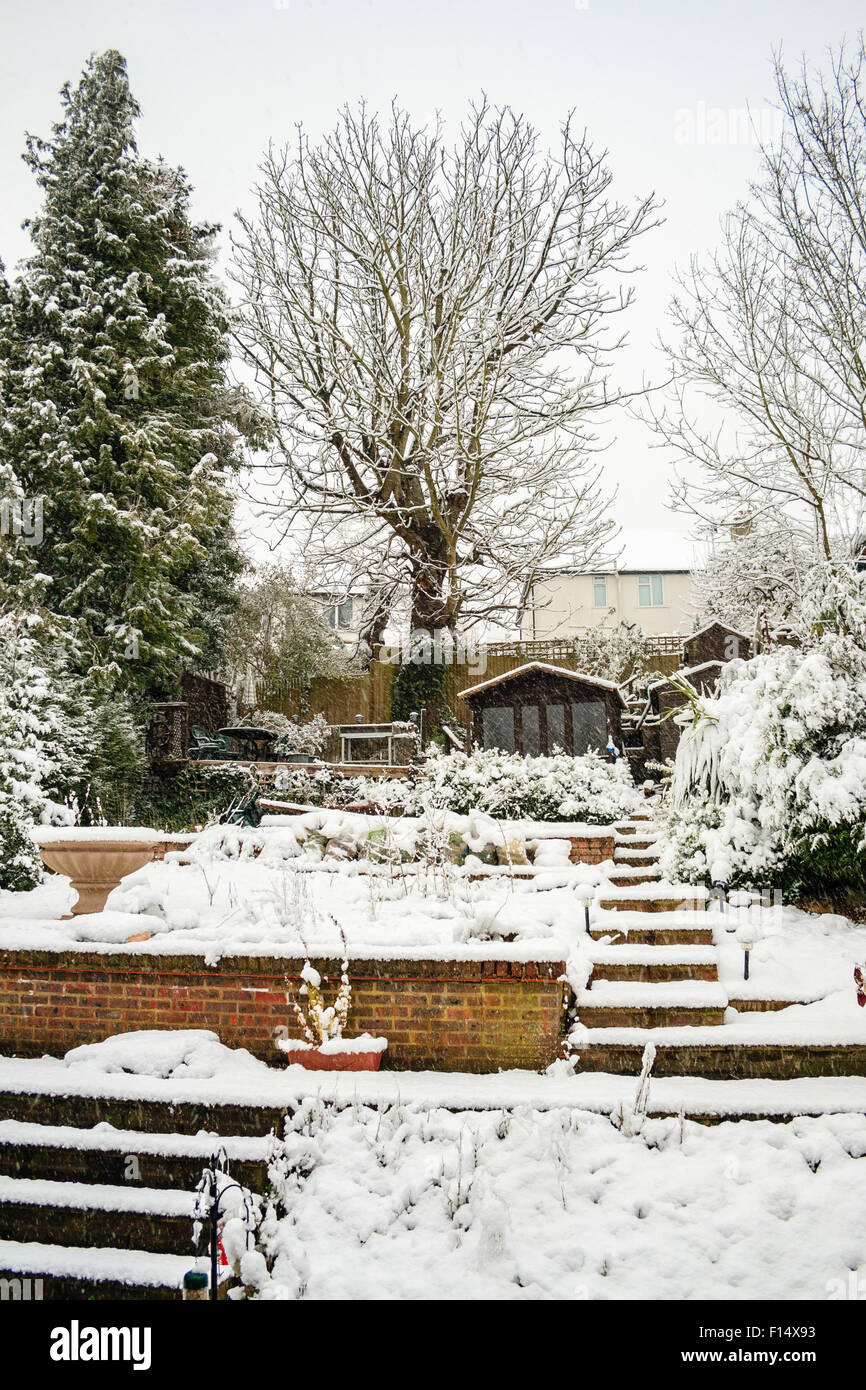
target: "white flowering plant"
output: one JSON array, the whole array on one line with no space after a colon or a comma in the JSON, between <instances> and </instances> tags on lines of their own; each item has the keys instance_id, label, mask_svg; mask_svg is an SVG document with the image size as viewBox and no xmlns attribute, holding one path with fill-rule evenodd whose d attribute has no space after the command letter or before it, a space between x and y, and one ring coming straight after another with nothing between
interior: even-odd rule
<instances>
[{"instance_id":1,"label":"white flowering plant","mask_svg":"<svg viewBox=\"0 0 866 1390\"><path fill-rule=\"evenodd\" d=\"M298 992L305 1001L303 1005L296 999L292 1000L293 1011L306 1042L318 1046L341 1037L346 1024L351 1003L351 986L348 974L348 960L342 962L340 982L332 1005L326 1003L322 987L322 977L307 958L301 972L302 983Z\"/></svg>"}]
</instances>

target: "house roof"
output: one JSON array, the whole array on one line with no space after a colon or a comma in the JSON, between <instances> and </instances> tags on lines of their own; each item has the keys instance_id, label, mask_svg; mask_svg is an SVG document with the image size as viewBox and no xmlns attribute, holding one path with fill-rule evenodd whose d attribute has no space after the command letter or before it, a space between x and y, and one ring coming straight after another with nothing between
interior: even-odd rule
<instances>
[{"instance_id":1,"label":"house roof","mask_svg":"<svg viewBox=\"0 0 866 1390\"><path fill-rule=\"evenodd\" d=\"M619 688L615 683L596 676L543 662L532 661L458 692L457 697L462 699L532 671L537 671L564 677L577 681L597 686L606 690L616 692L624 704L624 699Z\"/></svg>"},{"instance_id":2,"label":"house roof","mask_svg":"<svg viewBox=\"0 0 866 1390\"><path fill-rule=\"evenodd\" d=\"M600 556L595 562L584 564L561 562L539 572L538 581L544 580L545 575L578 574L608 576L615 574L688 574L700 566L696 558L697 542L679 532L660 530L624 529L617 536L611 547L613 554L619 553L616 559L609 555Z\"/></svg>"}]
</instances>

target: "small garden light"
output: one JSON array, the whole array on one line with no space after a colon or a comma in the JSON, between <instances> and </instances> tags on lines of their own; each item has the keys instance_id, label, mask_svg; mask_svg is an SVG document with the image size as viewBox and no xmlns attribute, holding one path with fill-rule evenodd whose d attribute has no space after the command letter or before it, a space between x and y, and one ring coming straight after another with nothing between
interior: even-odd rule
<instances>
[{"instance_id":1,"label":"small garden light","mask_svg":"<svg viewBox=\"0 0 866 1390\"><path fill-rule=\"evenodd\" d=\"M744 953L744 967L743 978L746 982L750 977L750 954L754 948L760 933L753 924L745 924L737 930L736 938Z\"/></svg>"},{"instance_id":2,"label":"small garden light","mask_svg":"<svg viewBox=\"0 0 866 1390\"><path fill-rule=\"evenodd\" d=\"M590 902L594 896L595 890L591 885L582 884L575 887L575 896L581 901L583 901L584 908L585 930L588 935L590 934Z\"/></svg>"}]
</instances>

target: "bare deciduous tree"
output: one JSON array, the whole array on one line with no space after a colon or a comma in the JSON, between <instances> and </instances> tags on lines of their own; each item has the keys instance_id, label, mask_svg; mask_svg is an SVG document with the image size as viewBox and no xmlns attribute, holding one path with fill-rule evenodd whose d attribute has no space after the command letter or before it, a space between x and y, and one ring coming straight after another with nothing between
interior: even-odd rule
<instances>
[{"instance_id":1,"label":"bare deciduous tree","mask_svg":"<svg viewBox=\"0 0 866 1390\"><path fill-rule=\"evenodd\" d=\"M621 279L633 239L654 223L655 203L647 197L629 208L611 198L606 160L566 123L557 157L540 150L537 134L524 117L483 103L473 108L453 148L446 147L441 122L420 130L395 106L388 120L346 108L335 130L314 148L300 129L294 147L270 151L262 167L257 218L243 219L235 273L245 301L239 342L267 396L275 430L276 455L293 503L311 523L311 555L319 565L340 566L347 588L364 572L383 593L397 585L410 597L412 628L448 629L519 605L520 592L545 560L567 549L592 558L611 529L586 419L611 402L606 372L621 338L608 327L632 298Z\"/></svg>"},{"instance_id":2,"label":"bare deciduous tree","mask_svg":"<svg viewBox=\"0 0 866 1390\"><path fill-rule=\"evenodd\" d=\"M722 249L706 263L694 261L671 307L680 338L669 350L676 402L654 420L681 463L679 500L706 519L730 521L744 505L759 524L766 518L773 532L781 521L811 540L815 556L828 558L859 530L866 505L866 91L863 78L863 38L851 57L843 46L832 58L829 78L811 74L805 66L792 78L777 58L775 72L783 129L779 140L761 150L762 174L751 190L752 198L725 219ZM721 423L708 424L697 399L708 396L723 413Z\"/></svg>"}]
</instances>

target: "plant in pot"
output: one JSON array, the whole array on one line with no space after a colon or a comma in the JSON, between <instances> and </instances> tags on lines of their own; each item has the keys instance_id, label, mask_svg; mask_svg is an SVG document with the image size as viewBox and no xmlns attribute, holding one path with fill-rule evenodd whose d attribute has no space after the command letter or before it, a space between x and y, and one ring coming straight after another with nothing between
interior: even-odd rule
<instances>
[{"instance_id":1,"label":"plant in pot","mask_svg":"<svg viewBox=\"0 0 866 1390\"><path fill-rule=\"evenodd\" d=\"M330 735L330 725L321 713L316 713L312 719L303 724L291 722L282 730L275 746L276 757L287 762L305 762L316 761L323 750Z\"/></svg>"},{"instance_id":2,"label":"plant in pot","mask_svg":"<svg viewBox=\"0 0 866 1390\"><path fill-rule=\"evenodd\" d=\"M378 1070L388 1040L365 1033L353 1038L344 1038L343 1033L351 1003L351 986L348 974L348 960L343 961L340 983L332 1004L326 1004L322 988L322 978L307 959L301 972L302 983L298 992L304 1003L287 994L287 1002L291 1003L304 1040L282 1036L277 1038L277 1048L286 1055L287 1061L312 1070L336 1070L345 1071Z\"/></svg>"}]
</instances>

